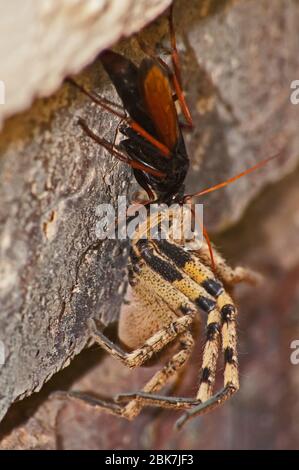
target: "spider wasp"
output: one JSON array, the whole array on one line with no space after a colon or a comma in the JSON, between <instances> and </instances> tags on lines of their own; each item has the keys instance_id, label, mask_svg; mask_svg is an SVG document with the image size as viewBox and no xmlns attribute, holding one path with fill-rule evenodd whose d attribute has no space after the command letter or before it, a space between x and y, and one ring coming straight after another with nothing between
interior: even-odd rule
<instances>
[{"instance_id":1,"label":"spider wasp","mask_svg":"<svg viewBox=\"0 0 299 470\"><path fill-rule=\"evenodd\" d=\"M179 427L190 418L216 408L239 389L236 323L237 309L231 295L232 287L242 281L254 283L257 275L239 266L233 270L211 244L204 228L205 241L199 250L190 251L185 249L184 244L171 239L156 239L137 237L132 241L129 262L129 280L134 302L122 310L119 321L118 335L127 352L109 339L93 324L92 336L101 347L130 368L140 367L171 343L176 343L177 350L167 363L148 381L141 391L119 395L113 402L102 401L77 392L69 392L68 396L81 400L95 407L128 419L134 419L145 405L186 411L177 423ZM196 196L201 196L226 185L266 164L272 157L265 160L226 181L191 195L185 195L184 181L189 167L189 160L175 102L178 101L187 126L192 129L193 123L182 89L178 54L171 10L168 18L170 35L172 68L154 54L148 47L140 43L146 55L139 66L118 53L108 50L101 55L101 61L123 104L123 108L103 98L89 92L71 79L72 83L99 105L120 118L119 130L125 138L117 146L96 135L80 117L79 124L88 135L121 161L130 165L139 184L150 198L144 204L148 209L153 201L169 206L174 202L182 205ZM155 394L186 366L194 344L194 335L191 328L201 311L206 315L206 336L198 391L195 398L164 396ZM224 386L217 394L213 392L220 348L224 359Z\"/></svg>"}]
</instances>

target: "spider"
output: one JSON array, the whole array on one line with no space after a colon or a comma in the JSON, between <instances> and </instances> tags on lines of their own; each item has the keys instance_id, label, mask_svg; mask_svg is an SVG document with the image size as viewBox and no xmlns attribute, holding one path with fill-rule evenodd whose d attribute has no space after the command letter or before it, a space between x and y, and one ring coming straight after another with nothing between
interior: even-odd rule
<instances>
[{"instance_id":1,"label":"spider","mask_svg":"<svg viewBox=\"0 0 299 470\"><path fill-rule=\"evenodd\" d=\"M231 296L232 286L242 281L256 283L257 275L251 271L240 267L233 270L211 244L204 228L204 242L199 250L186 250L185 240L177 241L170 237L154 239L140 235L149 232L149 219L132 241L129 262L129 282L133 301L122 310L119 320L118 335L126 351L106 337L93 322L92 337L101 347L129 368L140 367L172 342L177 349L169 361L146 383L141 391L119 395L112 402L96 399L79 392L68 392L69 397L81 400L95 407L131 420L136 417L145 406L157 406L162 408L185 409L184 413L177 423L180 427L191 417L210 411L220 405L239 389L236 324L237 308ZM190 112L182 91L178 53L176 43L171 8L168 20L170 33L172 68L154 54L148 46L139 42L147 57L138 66L123 56L110 50L105 51L101 56L102 63L124 105L124 109L120 111L119 106L89 92L71 80L78 87L94 101L121 119L119 129L125 137L118 146L96 135L81 118L78 122L86 133L120 160L130 165L139 184L146 192L150 199L142 203L148 210L153 202L165 203L168 207L174 202L182 205L196 196L201 196L226 185L262 166L274 157L269 158L222 183L191 195L185 195L184 181L189 167L189 161L182 132L184 126L192 128L193 124ZM155 394L186 367L195 340L192 326L202 312L206 315L206 336L198 391L195 398L164 396ZM224 358L224 384L222 390L213 393L220 347ZM181 125L174 101L178 101L186 122ZM168 208L162 216L173 217Z\"/></svg>"}]
</instances>

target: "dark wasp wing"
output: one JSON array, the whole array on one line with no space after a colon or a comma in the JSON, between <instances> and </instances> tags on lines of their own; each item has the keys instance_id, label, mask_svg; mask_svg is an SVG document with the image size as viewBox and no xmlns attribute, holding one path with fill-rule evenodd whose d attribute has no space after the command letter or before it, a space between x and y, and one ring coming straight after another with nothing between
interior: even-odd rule
<instances>
[{"instance_id":1,"label":"dark wasp wing","mask_svg":"<svg viewBox=\"0 0 299 470\"><path fill-rule=\"evenodd\" d=\"M156 61L152 59L144 59L139 68L139 85L145 108L155 128L159 141L167 146L169 150L174 150L180 137L180 132L177 114L170 82L168 75Z\"/></svg>"},{"instance_id":2,"label":"dark wasp wing","mask_svg":"<svg viewBox=\"0 0 299 470\"><path fill-rule=\"evenodd\" d=\"M115 87L117 92L123 103L124 107L132 119L145 129L151 135L155 136L155 129L144 107L143 99L140 92L139 83L139 68L131 61L122 55L110 50L106 50L100 56L103 66Z\"/></svg>"}]
</instances>

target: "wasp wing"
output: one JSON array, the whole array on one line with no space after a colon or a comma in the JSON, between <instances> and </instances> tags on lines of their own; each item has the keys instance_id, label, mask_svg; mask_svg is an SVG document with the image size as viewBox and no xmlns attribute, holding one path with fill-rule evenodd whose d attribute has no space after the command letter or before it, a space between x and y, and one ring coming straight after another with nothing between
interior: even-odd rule
<instances>
[{"instance_id":1,"label":"wasp wing","mask_svg":"<svg viewBox=\"0 0 299 470\"><path fill-rule=\"evenodd\" d=\"M122 55L110 50L106 50L100 56L103 66L116 89L118 94L122 101L125 109L126 109L132 119L134 120L148 132L152 135L154 135L154 127L149 118L144 107L143 99L140 92L139 85L139 69L133 62Z\"/></svg>"},{"instance_id":2,"label":"wasp wing","mask_svg":"<svg viewBox=\"0 0 299 470\"><path fill-rule=\"evenodd\" d=\"M139 85L145 108L154 126L159 140L171 150L175 149L180 137L180 132L177 113L174 101L170 81L167 72L163 70L159 63L152 59L144 59L139 68Z\"/></svg>"}]
</instances>

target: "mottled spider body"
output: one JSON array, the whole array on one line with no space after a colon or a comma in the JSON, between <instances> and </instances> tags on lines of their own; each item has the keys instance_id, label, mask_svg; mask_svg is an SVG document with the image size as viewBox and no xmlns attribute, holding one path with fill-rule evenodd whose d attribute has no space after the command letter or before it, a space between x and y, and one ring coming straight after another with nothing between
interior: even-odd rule
<instances>
[{"instance_id":1,"label":"mottled spider body","mask_svg":"<svg viewBox=\"0 0 299 470\"><path fill-rule=\"evenodd\" d=\"M135 367L144 363L172 341L176 342L177 350L172 358L166 364L144 387L142 392L118 396L118 401L133 400L122 409L123 416L131 419L137 415L143 406L157 406L176 409L191 408L184 418L207 411L222 402L239 388L236 342L236 321L237 309L228 291L237 282L249 278L249 273L242 269L232 270L216 250L214 250L217 272L213 271L208 245L204 242L199 250L193 251L186 250L183 244L170 239L146 239L137 237L133 242L129 266L129 276L132 293L131 302L122 309L119 324L119 339L132 351L129 355L137 361L130 366ZM201 369L199 389L195 399L186 399L179 397L165 397L152 394L160 389L185 366L190 356L195 339L192 324L201 317L203 312L206 317L206 336ZM217 394L213 396L217 362L221 346L224 358L224 388Z\"/></svg>"}]
</instances>

